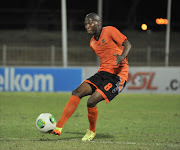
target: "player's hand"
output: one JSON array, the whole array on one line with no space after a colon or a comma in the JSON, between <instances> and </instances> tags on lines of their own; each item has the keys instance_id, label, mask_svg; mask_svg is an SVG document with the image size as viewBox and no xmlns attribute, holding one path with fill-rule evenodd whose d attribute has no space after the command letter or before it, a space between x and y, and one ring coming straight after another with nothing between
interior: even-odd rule
<instances>
[{"instance_id":1,"label":"player's hand","mask_svg":"<svg viewBox=\"0 0 180 150\"><path fill-rule=\"evenodd\" d=\"M115 57L116 55L116 62L115 60L117 67L124 59L125 58L121 55L117 54L113 54Z\"/></svg>"}]
</instances>

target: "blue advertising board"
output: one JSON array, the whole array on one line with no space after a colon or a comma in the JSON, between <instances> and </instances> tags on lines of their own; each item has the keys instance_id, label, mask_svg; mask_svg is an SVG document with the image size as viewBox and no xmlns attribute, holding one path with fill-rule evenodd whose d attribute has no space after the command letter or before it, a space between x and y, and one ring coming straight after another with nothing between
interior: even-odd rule
<instances>
[{"instance_id":1,"label":"blue advertising board","mask_svg":"<svg viewBox=\"0 0 180 150\"><path fill-rule=\"evenodd\" d=\"M57 91L63 92L67 92L71 91L77 87L82 81L82 69L80 68L39 68L41 67L36 68L36 67L32 68L12 67L1 67L0 70L0 91L5 91L34 92L59 92Z\"/></svg>"}]
</instances>

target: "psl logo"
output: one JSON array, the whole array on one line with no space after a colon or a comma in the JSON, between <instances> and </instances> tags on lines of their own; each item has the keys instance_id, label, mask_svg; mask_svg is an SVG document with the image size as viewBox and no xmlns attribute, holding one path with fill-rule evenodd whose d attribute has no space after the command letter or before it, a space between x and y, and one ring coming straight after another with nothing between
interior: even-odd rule
<instances>
[{"instance_id":1,"label":"psl logo","mask_svg":"<svg viewBox=\"0 0 180 150\"><path fill-rule=\"evenodd\" d=\"M159 87L153 86L152 87L152 82L154 78L155 74L154 72L139 72L135 73L134 75L131 75L129 72L128 82L131 82L132 84L132 86L129 86L128 89L144 89L151 90L155 90Z\"/></svg>"}]
</instances>

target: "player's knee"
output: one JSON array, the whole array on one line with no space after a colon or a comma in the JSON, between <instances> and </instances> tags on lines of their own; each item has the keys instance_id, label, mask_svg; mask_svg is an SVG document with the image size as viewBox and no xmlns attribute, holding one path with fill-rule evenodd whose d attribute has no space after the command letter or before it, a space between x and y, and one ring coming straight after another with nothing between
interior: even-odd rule
<instances>
[{"instance_id":1,"label":"player's knee","mask_svg":"<svg viewBox=\"0 0 180 150\"><path fill-rule=\"evenodd\" d=\"M80 98L84 97L84 95L85 95L83 91L78 89L76 89L72 91L72 95L74 95Z\"/></svg>"},{"instance_id":2,"label":"player's knee","mask_svg":"<svg viewBox=\"0 0 180 150\"><path fill-rule=\"evenodd\" d=\"M96 104L90 97L87 102L87 107L95 107L96 105Z\"/></svg>"},{"instance_id":3,"label":"player's knee","mask_svg":"<svg viewBox=\"0 0 180 150\"><path fill-rule=\"evenodd\" d=\"M81 92L77 89L75 89L71 92L73 93L71 94L79 97L80 93Z\"/></svg>"}]
</instances>

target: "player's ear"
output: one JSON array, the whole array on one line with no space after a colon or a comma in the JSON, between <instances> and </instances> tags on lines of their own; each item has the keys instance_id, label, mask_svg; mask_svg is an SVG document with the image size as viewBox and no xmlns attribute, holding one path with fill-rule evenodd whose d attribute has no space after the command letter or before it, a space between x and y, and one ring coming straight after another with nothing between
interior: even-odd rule
<instances>
[{"instance_id":1,"label":"player's ear","mask_svg":"<svg viewBox=\"0 0 180 150\"><path fill-rule=\"evenodd\" d=\"M101 24L101 21L98 21L98 26L102 25Z\"/></svg>"}]
</instances>

